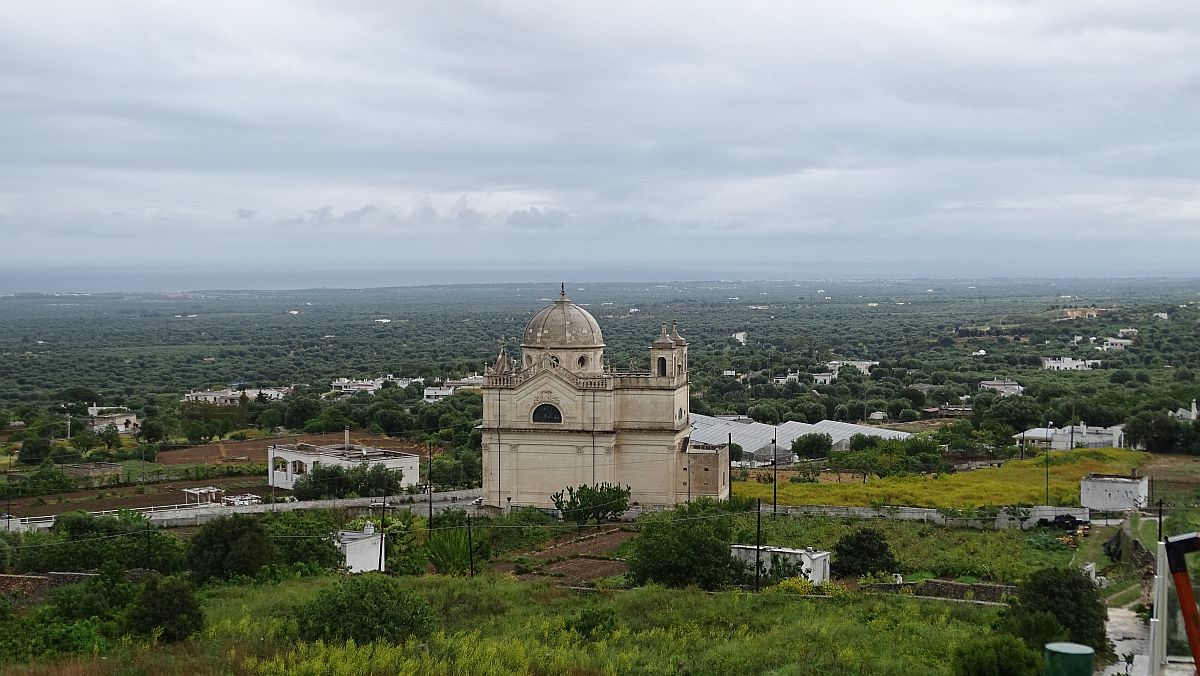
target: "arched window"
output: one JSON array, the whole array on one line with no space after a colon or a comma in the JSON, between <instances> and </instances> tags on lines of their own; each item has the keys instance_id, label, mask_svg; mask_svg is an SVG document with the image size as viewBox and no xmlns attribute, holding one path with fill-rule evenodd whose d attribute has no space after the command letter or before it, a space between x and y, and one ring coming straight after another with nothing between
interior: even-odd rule
<instances>
[{"instance_id":1,"label":"arched window","mask_svg":"<svg viewBox=\"0 0 1200 676\"><path fill-rule=\"evenodd\" d=\"M526 368L527 367L532 366L533 362L533 359L531 355L527 354L526 354L524 359Z\"/></svg>"},{"instance_id":2,"label":"arched window","mask_svg":"<svg viewBox=\"0 0 1200 676\"><path fill-rule=\"evenodd\" d=\"M667 361L665 357L659 357L657 361L657 375L664 378L667 374Z\"/></svg>"},{"instance_id":3,"label":"arched window","mask_svg":"<svg viewBox=\"0 0 1200 676\"><path fill-rule=\"evenodd\" d=\"M535 423L562 423L562 414L556 407L550 404L541 404L534 409L531 420Z\"/></svg>"},{"instance_id":4,"label":"arched window","mask_svg":"<svg viewBox=\"0 0 1200 676\"><path fill-rule=\"evenodd\" d=\"M588 362L587 356L580 356L577 361L579 369L585 368Z\"/></svg>"}]
</instances>

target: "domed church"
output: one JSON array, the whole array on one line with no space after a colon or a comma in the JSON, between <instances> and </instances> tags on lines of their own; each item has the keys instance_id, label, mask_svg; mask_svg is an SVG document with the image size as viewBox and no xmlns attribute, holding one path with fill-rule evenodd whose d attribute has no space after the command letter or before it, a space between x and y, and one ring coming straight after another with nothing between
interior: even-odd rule
<instances>
[{"instance_id":1,"label":"domed church","mask_svg":"<svg viewBox=\"0 0 1200 676\"><path fill-rule=\"evenodd\" d=\"M567 299L564 289L557 301L538 312L527 324L522 337L520 359L513 359L503 349L492 369L487 372L483 393L483 504L503 508L522 506L553 507L552 496L569 486L613 483L632 487L631 502L643 505L672 505L702 496L724 499L729 495L728 447L689 443L689 386L686 342L673 325L669 332L665 323L650 347L645 370L618 371L605 364L602 328L590 313Z\"/></svg>"}]
</instances>

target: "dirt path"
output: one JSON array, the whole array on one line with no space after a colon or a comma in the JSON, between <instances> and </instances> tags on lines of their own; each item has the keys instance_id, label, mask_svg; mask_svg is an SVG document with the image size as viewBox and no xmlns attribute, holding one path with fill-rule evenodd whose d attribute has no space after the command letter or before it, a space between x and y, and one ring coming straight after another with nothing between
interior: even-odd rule
<instances>
[{"instance_id":1,"label":"dirt path","mask_svg":"<svg viewBox=\"0 0 1200 676\"><path fill-rule=\"evenodd\" d=\"M1106 676L1126 675L1126 665L1124 661L1124 654L1149 655L1149 628L1132 608L1136 601L1126 605L1107 609L1109 617L1106 626L1107 638L1115 645L1114 651L1118 661L1097 672ZM1136 670L1129 673L1137 673Z\"/></svg>"}]
</instances>

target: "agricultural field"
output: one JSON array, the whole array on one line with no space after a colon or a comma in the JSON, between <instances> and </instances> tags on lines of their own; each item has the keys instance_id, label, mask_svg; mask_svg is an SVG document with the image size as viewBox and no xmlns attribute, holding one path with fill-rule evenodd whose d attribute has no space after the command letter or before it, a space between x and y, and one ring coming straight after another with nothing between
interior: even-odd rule
<instances>
[{"instance_id":1,"label":"agricultural field","mask_svg":"<svg viewBox=\"0 0 1200 676\"><path fill-rule=\"evenodd\" d=\"M880 519L874 520L857 520L822 517L771 517L764 512L762 520L762 540L765 545L830 550L840 537L863 528L874 529L883 534L900 564L899 572L914 580L933 578L971 582L1015 583L1039 568L1068 565L1076 551L1060 540L1061 531L1036 529L1031 531L952 528L918 522ZM735 541L752 545L755 541L756 516L741 515L735 522ZM1104 534L1098 531L1096 535L1069 542L1076 546L1085 546L1090 554L1098 552Z\"/></svg>"},{"instance_id":2,"label":"agricultural field","mask_svg":"<svg viewBox=\"0 0 1200 676\"><path fill-rule=\"evenodd\" d=\"M109 674L116 662L128 673L257 674L326 673L333 664L341 674L426 673L430 674L589 673L827 673L897 675L950 673L950 656L955 647L987 630L996 612L991 608L890 597L849 594L837 599L806 599L779 592L707 594L697 590L669 590L657 587L583 595L542 583L489 575L472 578L422 577L401 579L401 583L427 601L434 610L438 630L428 638L397 645L316 644L299 642L290 611L336 579L328 577L306 578L269 586L229 586L206 589L203 602L208 627L200 637L178 645L124 645L118 653L8 671L15 674ZM598 626L580 625L585 612ZM567 626L588 626L587 637Z\"/></svg>"},{"instance_id":3,"label":"agricultural field","mask_svg":"<svg viewBox=\"0 0 1200 676\"><path fill-rule=\"evenodd\" d=\"M778 487L779 505L894 506L964 509L989 506L1028 505L1046 504L1046 467L1043 458L1008 461L1002 466L952 474L902 476L836 483L780 483ZM1127 474L1147 461L1151 455L1142 452L1117 449L1090 449L1051 453L1049 471L1050 502L1055 505L1074 506L1079 505L1079 479L1089 473ZM739 481L732 484L735 496L761 499L768 504L773 496L773 485L752 481Z\"/></svg>"}]
</instances>

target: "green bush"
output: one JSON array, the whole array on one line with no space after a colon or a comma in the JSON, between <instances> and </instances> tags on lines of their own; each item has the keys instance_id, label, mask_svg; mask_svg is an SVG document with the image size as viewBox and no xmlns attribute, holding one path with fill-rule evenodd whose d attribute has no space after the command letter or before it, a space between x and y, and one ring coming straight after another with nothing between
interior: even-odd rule
<instances>
[{"instance_id":1,"label":"green bush","mask_svg":"<svg viewBox=\"0 0 1200 676\"><path fill-rule=\"evenodd\" d=\"M952 662L955 676L1040 676L1043 672L1042 661L1040 655L1015 638L1002 634L972 640L956 648Z\"/></svg>"},{"instance_id":2,"label":"green bush","mask_svg":"<svg viewBox=\"0 0 1200 676\"><path fill-rule=\"evenodd\" d=\"M833 547L832 568L833 574L839 577L851 577L856 578L875 573L892 573L900 570L899 564L892 552L884 535L879 531L869 528L864 528L841 537Z\"/></svg>"},{"instance_id":3,"label":"green bush","mask_svg":"<svg viewBox=\"0 0 1200 676\"><path fill-rule=\"evenodd\" d=\"M247 515L235 514L213 520L203 525L190 544L188 559L195 579L202 583L210 579L226 579L238 576L254 577L263 567L273 563L274 551L262 521Z\"/></svg>"},{"instance_id":4,"label":"green bush","mask_svg":"<svg viewBox=\"0 0 1200 676\"><path fill-rule=\"evenodd\" d=\"M567 620L565 627L568 631L574 631L584 638L590 639L606 636L612 633L617 628L616 613L611 607L590 605L583 608L575 615Z\"/></svg>"},{"instance_id":5,"label":"green bush","mask_svg":"<svg viewBox=\"0 0 1200 676\"><path fill-rule=\"evenodd\" d=\"M202 610L191 585L181 578L152 576L145 583L124 614L123 623L126 630L133 635L156 636L162 641L172 642L185 640L203 628L204 618Z\"/></svg>"},{"instance_id":6,"label":"green bush","mask_svg":"<svg viewBox=\"0 0 1200 676\"><path fill-rule=\"evenodd\" d=\"M306 640L343 641L352 640L359 643L378 641L401 642L410 635L425 636L435 628L435 618L433 612L424 600L403 588L397 580L375 573L368 573L343 579L335 585L320 591L313 600L296 608L295 615L300 636Z\"/></svg>"},{"instance_id":7,"label":"green bush","mask_svg":"<svg viewBox=\"0 0 1200 676\"><path fill-rule=\"evenodd\" d=\"M1004 613L1004 622L1011 627L1023 627L1017 632L1047 631L1054 628L1047 621L1034 619L1033 614L1044 613L1051 614L1065 632L1067 640L1089 646L1099 653L1108 653L1109 647L1105 632L1107 609L1095 584L1086 574L1076 568L1046 568L1035 572L1018 585L1016 597Z\"/></svg>"},{"instance_id":8,"label":"green bush","mask_svg":"<svg viewBox=\"0 0 1200 676\"><path fill-rule=\"evenodd\" d=\"M637 585L653 582L674 587L698 586L707 590L717 589L731 582L742 567L729 555L732 541L732 517L723 511L722 505L707 499L701 499L691 503L678 506L671 512L648 516L640 522L641 532L633 542L629 576Z\"/></svg>"}]
</instances>

